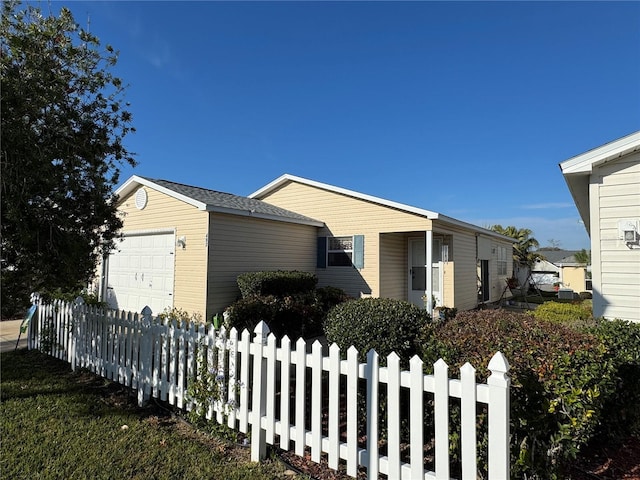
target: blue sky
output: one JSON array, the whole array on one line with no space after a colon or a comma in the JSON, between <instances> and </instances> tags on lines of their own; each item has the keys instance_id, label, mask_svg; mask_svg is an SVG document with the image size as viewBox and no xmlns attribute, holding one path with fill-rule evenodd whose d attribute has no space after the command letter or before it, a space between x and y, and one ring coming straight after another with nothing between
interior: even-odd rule
<instances>
[{"instance_id":1,"label":"blue sky","mask_svg":"<svg viewBox=\"0 0 640 480\"><path fill-rule=\"evenodd\" d=\"M127 93L137 132L126 139L127 148L137 153L138 167L122 169L122 181L134 173L247 196L285 172L437 212L485 227L496 223L532 229L542 247L556 241L565 249L589 248L589 241L557 163L640 129L640 2L70 2L76 21L90 30L121 53L115 71L129 86ZM52 2L54 12L66 3Z\"/></svg>"}]
</instances>

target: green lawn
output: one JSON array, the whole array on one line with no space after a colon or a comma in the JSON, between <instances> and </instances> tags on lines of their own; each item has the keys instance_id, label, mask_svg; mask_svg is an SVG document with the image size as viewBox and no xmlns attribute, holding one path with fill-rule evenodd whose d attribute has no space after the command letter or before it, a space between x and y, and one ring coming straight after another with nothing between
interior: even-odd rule
<instances>
[{"instance_id":1,"label":"green lawn","mask_svg":"<svg viewBox=\"0 0 640 480\"><path fill-rule=\"evenodd\" d=\"M1 354L0 423L1 444L0 455L0 477L8 479L195 479L264 479L293 478L284 473L286 468L277 460L269 460L260 464L250 463L248 450L202 434L153 405L140 410L129 390L88 373L72 373L69 365L34 351L20 350Z\"/></svg>"}]
</instances>

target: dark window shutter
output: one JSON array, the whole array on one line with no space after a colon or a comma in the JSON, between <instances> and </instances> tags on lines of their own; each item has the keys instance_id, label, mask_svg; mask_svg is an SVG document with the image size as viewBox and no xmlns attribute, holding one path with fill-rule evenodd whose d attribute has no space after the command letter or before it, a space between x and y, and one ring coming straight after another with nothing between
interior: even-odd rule
<instances>
[{"instance_id":1,"label":"dark window shutter","mask_svg":"<svg viewBox=\"0 0 640 480\"><path fill-rule=\"evenodd\" d=\"M327 237L317 237L317 268L326 268L327 248Z\"/></svg>"},{"instance_id":2,"label":"dark window shutter","mask_svg":"<svg viewBox=\"0 0 640 480\"><path fill-rule=\"evenodd\" d=\"M354 235L353 252L353 265L358 269L364 268L364 235Z\"/></svg>"}]
</instances>

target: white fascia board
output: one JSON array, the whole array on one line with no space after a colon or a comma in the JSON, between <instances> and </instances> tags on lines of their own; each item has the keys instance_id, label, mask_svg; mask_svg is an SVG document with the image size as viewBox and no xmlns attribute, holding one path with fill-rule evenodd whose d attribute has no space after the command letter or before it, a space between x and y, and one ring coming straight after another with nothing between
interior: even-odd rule
<instances>
[{"instance_id":1,"label":"white fascia board","mask_svg":"<svg viewBox=\"0 0 640 480\"><path fill-rule=\"evenodd\" d=\"M560 163L559 165L563 175L580 174L586 174L591 173L594 165L598 165L623 156L636 151L640 150L640 131L638 131L609 143L591 150L580 155L571 158Z\"/></svg>"},{"instance_id":2,"label":"white fascia board","mask_svg":"<svg viewBox=\"0 0 640 480\"><path fill-rule=\"evenodd\" d=\"M431 220L438 219L440 215L436 212L426 210L391 201L377 197L319 182L287 174L285 174L260 189L249 195L249 198L256 198L260 199L271 191L279 187L285 183L291 181L307 185L348 196L408 212L414 213L426 217Z\"/></svg>"},{"instance_id":3,"label":"white fascia board","mask_svg":"<svg viewBox=\"0 0 640 480\"><path fill-rule=\"evenodd\" d=\"M280 222L307 225L318 227L325 227L324 223L320 221L299 219L261 213L250 210L243 210L223 207L215 206L207 206L206 211L216 213L220 213L233 215L250 217Z\"/></svg>"},{"instance_id":4,"label":"white fascia board","mask_svg":"<svg viewBox=\"0 0 640 480\"><path fill-rule=\"evenodd\" d=\"M120 187L115 192L119 199L127 195L132 192L141 185L152 188L173 198L180 200L201 210L205 211L208 206L204 203L196 200L190 197L181 194L136 175L133 175Z\"/></svg>"},{"instance_id":5,"label":"white fascia board","mask_svg":"<svg viewBox=\"0 0 640 480\"><path fill-rule=\"evenodd\" d=\"M291 181L307 185L359 199L367 201L425 217L430 220L437 220L467 229L471 230L478 233L513 242L512 238L500 234L496 232L431 211L419 208L377 197L319 182L288 174L284 174L260 189L249 195L249 198L261 198L287 182Z\"/></svg>"}]
</instances>

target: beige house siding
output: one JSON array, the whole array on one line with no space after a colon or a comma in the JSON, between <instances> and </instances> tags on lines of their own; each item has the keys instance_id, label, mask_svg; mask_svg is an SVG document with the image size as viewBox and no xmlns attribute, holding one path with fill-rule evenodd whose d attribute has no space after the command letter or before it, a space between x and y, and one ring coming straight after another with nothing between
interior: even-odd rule
<instances>
[{"instance_id":1,"label":"beige house siding","mask_svg":"<svg viewBox=\"0 0 640 480\"><path fill-rule=\"evenodd\" d=\"M207 316L220 313L237 299L240 293L237 286L237 276L242 273L253 271L297 270L315 273L316 265L316 251L317 227L218 213L211 213L209 225L209 266L208 279L209 291L207 295Z\"/></svg>"},{"instance_id":2,"label":"beige house siding","mask_svg":"<svg viewBox=\"0 0 640 480\"><path fill-rule=\"evenodd\" d=\"M326 228L320 230L318 234L322 236L341 236L364 235L364 268L360 270L353 269L349 275L344 275L346 267L328 267L317 271L320 285L330 285L344 289L352 296L383 296L380 289L381 263L380 254L381 250L380 233L405 232L409 230L424 231L431 228L431 221L427 219L389 207L308 185L290 182L260 198L267 202L312 218L319 218L326 224ZM394 296L399 294L398 284L386 293ZM398 276L397 272L386 272L390 275ZM396 244L396 252L400 244Z\"/></svg>"},{"instance_id":3,"label":"beige house siding","mask_svg":"<svg viewBox=\"0 0 640 480\"><path fill-rule=\"evenodd\" d=\"M453 258L455 263L454 280L455 291L454 296L455 302L454 306L460 310L466 310L475 308L478 303L477 291L478 287L476 247L476 239L475 235L456 232L453 237L453 246L455 253Z\"/></svg>"},{"instance_id":4,"label":"beige house siding","mask_svg":"<svg viewBox=\"0 0 640 480\"><path fill-rule=\"evenodd\" d=\"M640 321L640 254L640 249L636 248L631 249L619 238L618 221L625 219L634 219L640 222L640 152L594 169L591 176L590 191L590 202L592 249L593 300L594 315L609 318L619 318Z\"/></svg>"},{"instance_id":5,"label":"beige house siding","mask_svg":"<svg viewBox=\"0 0 640 480\"><path fill-rule=\"evenodd\" d=\"M206 256L205 238L208 226L208 213L200 210L193 206L148 187L142 187L147 191L148 199L146 207L140 211L135 204L135 192L122 199L118 208L123 215L123 226L122 233L139 232L174 229L176 238L184 236L186 240L186 249L176 247L175 254L174 289L174 307L193 313L205 314Z\"/></svg>"},{"instance_id":6,"label":"beige house siding","mask_svg":"<svg viewBox=\"0 0 640 480\"><path fill-rule=\"evenodd\" d=\"M561 281L563 286L571 289L576 292L583 292L586 288L586 267L582 266L562 266L561 271Z\"/></svg>"},{"instance_id":7,"label":"beige house siding","mask_svg":"<svg viewBox=\"0 0 640 480\"><path fill-rule=\"evenodd\" d=\"M381 246L380 251L380 281L381 285L380 294L381 297L406 300L408 296L408 263L407 259L408 243L408 239L407 235L401 234L382 234L380 242Z\"/></svg>"}]
</instances>

